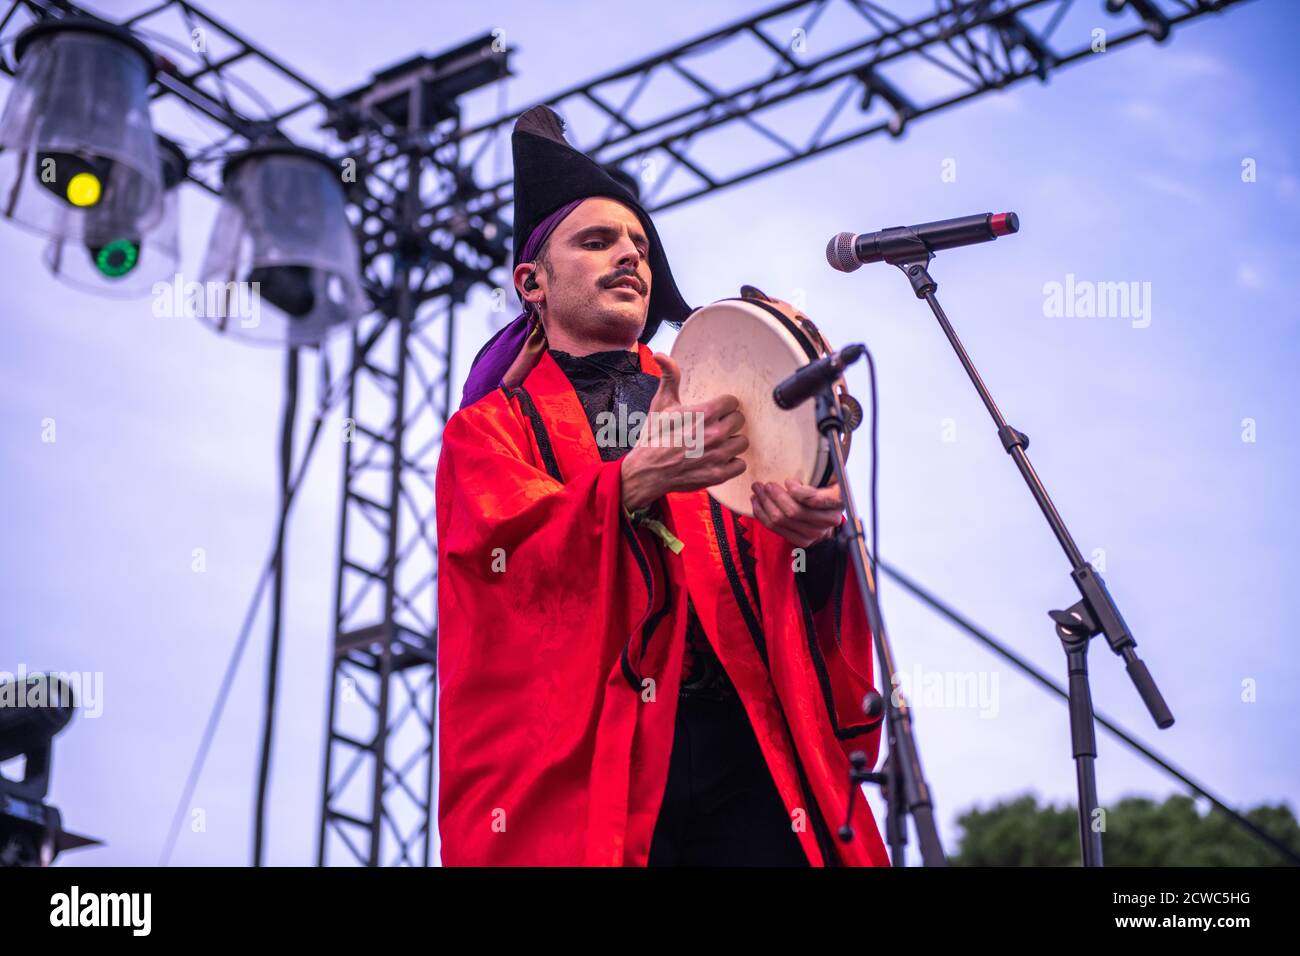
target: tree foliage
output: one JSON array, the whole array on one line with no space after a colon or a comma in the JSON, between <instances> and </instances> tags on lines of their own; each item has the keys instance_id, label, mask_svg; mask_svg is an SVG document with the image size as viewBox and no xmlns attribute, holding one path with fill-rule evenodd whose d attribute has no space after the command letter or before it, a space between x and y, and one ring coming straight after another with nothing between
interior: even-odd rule
<instances>
[{"instance_id":1,"label":"tree foliage","mask_svg":"<svg viewBox=\"0 0 1300 956\"><path fill-rule=\"evenodd\" d=\"M1160 803L1142 797L1127 797L1106 808L1101 819L1104 863L1108 866L1285 866L1287 862L1278 852L1216 809L1202 815L1192 799L1178 794ZM972 808L957 819L963 831L958 852L949 858L954 866L1080 866L1080 849L1075 806L1039 805L1035 795L1026 795L997 803L988 809ZM1286 803L1258 806L1243 813L1252 823L1300 853L1300 826L1292 809Z\"/></svg>"}]
</instances>

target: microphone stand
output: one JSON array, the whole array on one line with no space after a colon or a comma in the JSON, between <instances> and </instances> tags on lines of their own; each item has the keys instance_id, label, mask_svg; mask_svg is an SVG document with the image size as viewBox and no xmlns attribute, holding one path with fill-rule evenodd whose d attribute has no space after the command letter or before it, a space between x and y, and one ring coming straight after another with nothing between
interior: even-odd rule
<instances>
[{"instance_id":1,"label":"microphone stand","mask_svg":"<svg viewBox=\"0 0 1300 956\"><path fill-rule=\"evenodd\" d=\"M928 785L924 778L907 703L898 685L891 645L888 640L878 600L874 563L868 560L864 531L847 478L842 442L847 428L830 378L816 394L817 428L830 444L835 474L844 497L847 521L836 531L839 545L849 549L881 668L881 676L894 691L886 697L872 690L865 699L862 710L870 717L884 713L890 751L880 773L867 772L865 753L852 753L847 810L844 823L839 830L840 839L847 843L854 837L850 824L854 803L863 782L878 784L886 803L886 831L893 866L903 865L907 813L915 820L924 866L947 866L946 860L935 824Z\"/></svg>"},{"instance_id":2,"label":"microphone stand","mask_svg":"<svg viewBox=\"0 0 1300 956\"><path fill-rule=\"evenodd\" d=\"M1049 611L1067 661L1071 744L1076 767L1080 844L1084 866L1102 866L1101 828L1096 824L1097 808L1095 724L1087 665L1087 653L1092 636L1104 634L1113 651L1124 659L1129 675L1158 728L1167 729L1175 721L1144 662L1135 654L1136 643L1098 572L1085 561L1026 455L1029 437L1007 424L957 336L936 297L937 284L926 268L934 256L917 236L911 249L899 248L884 259L904 271L917 297L927 301L994 421L1003 447L1012 457L1072 566L1071 575L1082 598L1064 611Z\"/></svg>"}]
</instances>

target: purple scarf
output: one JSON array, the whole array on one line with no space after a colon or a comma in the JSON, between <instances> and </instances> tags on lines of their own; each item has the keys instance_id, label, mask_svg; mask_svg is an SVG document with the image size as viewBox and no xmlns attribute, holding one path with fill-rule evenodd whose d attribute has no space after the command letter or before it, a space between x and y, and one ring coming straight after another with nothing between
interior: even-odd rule
<instances>
[{"instance_id":1,"label":"purple scarf","mask_svg":"<svg viewBox=\"0 0 1300 956\"><path fill-rule=\"evenodd\" d=\"M494 335L480 350L473 361L464 386L460 408L472 404L501 385L503 378L529 338L531 306L525 304L524 311ZM532 231L524 245L518 262L530 262L534 260L540 248L559 223L584 200L580 199L567 203L548 216Z\"/></svg>"}]
</instances>

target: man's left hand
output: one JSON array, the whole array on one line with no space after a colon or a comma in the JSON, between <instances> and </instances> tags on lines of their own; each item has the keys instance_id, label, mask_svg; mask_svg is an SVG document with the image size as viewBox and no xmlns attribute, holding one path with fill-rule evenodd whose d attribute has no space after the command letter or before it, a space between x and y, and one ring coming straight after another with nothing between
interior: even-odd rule
<instances>
[{"instance_id":1,"label":"man's left hand","mask_svg":"<svg viewBox=\"0 0 1300 956\"><path fill-rule=\"evenodd\" d=\"M798 547L807 547L830 537L841 522L843 502L838 483L824 488L815 488L789 479L783 485L776 483L752 483L751 488L751 504L756 518L765 526Z\"/></svg>"}]
</instances>

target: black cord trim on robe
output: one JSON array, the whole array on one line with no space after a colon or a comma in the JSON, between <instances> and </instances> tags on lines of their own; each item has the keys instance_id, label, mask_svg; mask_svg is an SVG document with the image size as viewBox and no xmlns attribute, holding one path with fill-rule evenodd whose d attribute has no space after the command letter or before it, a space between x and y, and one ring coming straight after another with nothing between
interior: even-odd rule
<instances>
[{"instance_id":1,"label":"black cord trim on robe","mask_svg":"<svg viewBox=\"0 0 1300 956\"><path fill-rule=\"evenodd\" d=\"M798 593L807 643L822 692L823 698L836 739L845 740L870 732L879 726L883 719L883 715L861 724L854 724L841 728L837 722L833 693L825 661L817 642L816 633L811 606L802 580L796 576L796 588Z\"/></svg>"},{"instance_id":2,"label":"black cord trim on robe","mask_svg":"<svg viewBox=\"0 0 1300 956\"><path fill-rule=\"evenodd\" d=\"M620 519L620 529L627 540L642 573L647 590L647 622L654 604L655 590L652 570L630 521L624 512ZM641 677L631 665L629 651L635 631L628 637L621 655L621 668L625 678L638 694L642 689ZM643 633L643 649L647 639ZM665 593L665 606L667 602Z\"/></svg>"},{"instance_id":3,"label":"black cord trim on robe","mask_svg":"<svg viewBox=\"0 0 1300 956\"><path fill-rule=\"evenodd\" d=\"M791 742L801 790L813 824L814 833L825 867L837 867L843 865L822 813L811 790L804 767L793 742L794 738L782 712L782 718Z\"/></svg>"},{"instance_id":4,"label":"black cord trim on robe","mask_svg":"<svg viewBox=\"0 0 1300 956\"><path fill-rule=\"evenodd\" d=\"M740 557L741 565L753 596L754 604L760 620L762 612L761 607L761 601L756 576L756 564L753 551L753 544L747 534L738 514L733 511L732 516L733 527L736 537L737 551Z\"/></svg>"},{"instance_id":5,"label":"black cord trim on robe","mask_svg":"<svg viewBox=\"0 0 1300 956\"><path fill-rule=\"evenodd\" d=\"M631 666L627 655L626 646L620 658L620 664L623 675L631 687L638 692L642 689L639 678Z\"/></svg>"},{"instance_id":6,"label":"black cord trim on robe","mask_svg":"<svg viewBox=\"0 0 1300 956\"><path fill-rule=\"evenodd\" d=\"M843 541L836 538L834 570L833 603L833 634L837 647L847 662L842 639L842 618L844 590L852 561L846 553L846 547ZM869 635L868 640L873 641L875 635ZM866 677L870 675L859 675Z\"/></svg>"},{"instance_id":7,"label":"black cord trim on robe","mask_svg":"<svg viewBox=\"0 0 1300 956\"><path fill-rule=\"evenodd\" d=\"M843 600L847 573L847 557L843 543L837 541L835 568L835 580L833 592L834 620L834 635L837 645L843 654L843 646L841 637Z\"/></svg>"},{"instance_id":8,"label":"black cord trim on robe","mask_svg":"<svg viewBox=\"0 0 1300 956\"><path fill-rule=\"evenodd\" d=\"M547 473L557 481L564 482L562 477L545 424L528 392L521 386L513 388L501 386L508 399L517 399L524 413L529 418ZM628 542L642 575L647 591L647 616L654 605L655 590L652 570L631 524L624 513L620 521L620 528ZM625 678L635 691L642 691L641 678L632 667L628 651L636 632L628 637L621 655L620 665ZM667 608L667 600L654 617L653 624L657 625ZM648 633L643 627L643 651L648 639Z\"/></svg>"},{"instance_id":9,"label":"black cord trim on robe","mask_svg":"<svg viewBox=\"0 0 1300 956\"><path fill-rule=\"evenodd\" d=\"M670 604L667 584L669 575L669 570L663 546L656 549L660 559L660 565L664 580L663 599L658 610L646 620L642 627L642 642L641 657L643 661L648 648L649 641L659 624L670 609Z\"/></svg>"},{"instance_id":10,"label":"black cord trim on robe","mask_svg":"<svg viewBox=\"0 0 1300 956\"><path fill-rule=\"evenodd\" d=\"M731 555L722 509L718 502L709 496L710 510L721 557L730 587L765 668L770 670L764 635L761 625L746 595Z\"/></svg>"},{"instance_id":11,"label":"black cord trim on robe","mask_svg":"<svg viewBox=\"0 0 1300 956\"><path fill-rule=\"evenodd\" d=\"M721 506L710 496L710 510L728 581L765 667L770 672L764 635L760 623L748 601L730 553ZM815 838L823 858L823 865L829 867L841 865L826 823L809 785L800 755L783 708L778 698L777 707L791 745L791 751L798 775L800 788L806 808L812 820ZM754 592L757 600L757 587Z\"/></svg>"},{"instance_id":12,"label":"black cord trim on robe","mask_svg":"<svg viewBox=\"0 0 1300 956\"><path fill-rule=\"evenodd\" d=\"M502 385L502 389L507 398L514 398L519 400L521 408L529 419L547 472L557 481L564 482L544 423L530 395L522 385L512 388Z\"/></svg>"}]
</instances>

